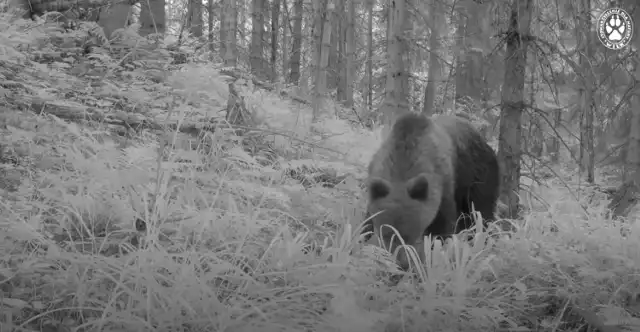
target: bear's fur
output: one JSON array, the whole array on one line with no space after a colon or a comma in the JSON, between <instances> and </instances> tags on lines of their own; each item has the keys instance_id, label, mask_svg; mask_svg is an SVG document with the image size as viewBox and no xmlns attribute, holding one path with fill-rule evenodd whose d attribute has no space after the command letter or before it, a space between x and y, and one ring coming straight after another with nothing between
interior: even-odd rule
<instances>
[{"instance_id":1,"label":"bear's fur","mask_svg":"<svg viewBox=\"0 0 640 332\"><path fill-rule=\"evenodd\" d=\"M413 245L425 235L446 237L473 226L473 219L469 217L472 201L476 211L480 212L485 223L493 220L500 189L500 172L496 154L470 122L458 116L441 116L430 118L420 114L410 113L400 116L393 126L389 136L374 155L369 165L367 217L376 215L365 224L364 232L375 230L378 235L381 231L383 240L387 246L394 233L388 226L380 229L380 225L390 225L397 229L405 244ZM408 266L408 259L401 249L398 256L398 264L405 270ZM390 250L395 249L399 241L395 240ZM364 239L370 239L371 234Z\"/></svg>"}]
</instances>

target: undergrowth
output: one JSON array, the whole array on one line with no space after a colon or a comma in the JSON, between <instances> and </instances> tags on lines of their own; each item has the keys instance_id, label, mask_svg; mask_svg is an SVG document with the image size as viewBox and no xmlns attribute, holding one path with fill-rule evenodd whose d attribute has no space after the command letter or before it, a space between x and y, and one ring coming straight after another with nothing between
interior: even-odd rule
<instances>
[{"instance_id":1,"label":"undergrowth","mask_svg":"<svg viewBox=\"0 0 640 332\"><path fill-rule=\"evenodd\" d=\"M370 244L359 244L358 228L362 219L362 180L367 160L379 142L379 133L357 129L342 119L329 119L310 130L310 107L238 83L259 123L248 149L247 139L232 132L219 111L226 105L228 79L215 64L197 61L174 68L165 46L148 43L146 59L126 37L112 53L113 41L98 55L46 57L64 47L61 35L81 47L87 31L64 32L0 17L2 125L0 151L1 223L0 322L19 331L41 330L114 331L490 331L503 330L586 331L586 325L609 331L638 327L640 244L638 227L609 220L603 210L607 202L585 203L588 196L568 196L566 187L572 176L532 184L523 199L530 210L508 236L477 235L474 242L453 241L423 248L428 258L416 275L399 279L388 253ZM125 128L124 124L145 121L163 124L206 120L217 129L203 132L196 138L170 130ZM341 180L329 185L317 179L329 169ZM306 144L321 135L325 150ZM138 40L134 29L120 34Z\"/></svg>"}]
</instances>

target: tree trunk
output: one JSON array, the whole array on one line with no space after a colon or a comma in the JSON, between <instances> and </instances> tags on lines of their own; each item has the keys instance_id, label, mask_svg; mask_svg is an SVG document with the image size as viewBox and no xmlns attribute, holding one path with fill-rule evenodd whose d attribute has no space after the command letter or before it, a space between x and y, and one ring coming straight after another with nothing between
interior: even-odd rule
<instances>
[{"instance_id":1,"label":"tree trunk","mask_svg":"<svg viewBox=\"0 0 640 332\"><path fill-rule=\"evenodd\" d=\"M463 97L469 95L467 84L466 71L466 42L465 40L466 36L467 19L465 7L461 4L454 13L456 22L456 32L455 55L456 60L455 65L455 93L454 102L456 102Z\"/></svg>"},{"instance_id":2,"label":"tree trunk","mask_svg":"<svg viewBox=\"0 0 640 332\"><path fill-rule=\"evenodd\" d=\"M428 81L425 90L422 112L426 115L432 115L434 111L436 90L442 76L442 66L440 60L440 29L444 28L444 15L440 5L440 0L433 0L430 15L431 16L430 37L429 43L430 49L429 58Z\"/></svg>"},{"instance_id":3,"label":"tree trunk","mask_svg":"<svg viewBox=\"0 0 640 332\"><path fill-rule=\"evenodd\" d=\"M367 55L366 69L367 89L366 93L367 99L367 105L369 110L372 110L373 104L373 39L373 8L375 5L375 0L368 0L368 11L367 34L367 48L368 46Z\"/></svg>"},{"instance_id":4,"label":"tree trunk","mask_svg":"<svg viewBox=\"0 0 640 332\"><path fill-rule=\"evenodd\" d=\"M594 134L593 121L595 108L595 104L593 99L594 83L594 77L590 73L592 72L591 63L591 48L590 44L591 16L591 7L590 0L581 0L577 2L576 31L577 48L580 50L579 55L579 64L583 75L577 75L582 78L579 90L581 118L580 157L580 169L582 173L586 173L588 183L594 183L595 156L594 151Z\"/></svg>"},{"instance_id":5,"label":"tree trunk","mask_svg":"<svg viewBox=\"0 0 640 332\"><path fill-rule=\"evenodd\" d=\"M263 40L264 24L263 5L265 0L252 0L252 33L250 53L250 61L251 73L256 77L260 79L264 79L263 56Z\"/></svg>"},{"instance_id":6,"label":"tree trunk","mask_svg":"<svg viewBox=\"0 0 640 332\"><path fill-rule=\"evenodd\" d=\"M237 27L238 23L237 16L238 18L237 4L236 0L224 0L224 5L222 10L224 14L222 16L224 20L223 22L224 28L220 30L225 32L225 36L221 36L221 49L223 60L224 66L231 67L236 67L237 63Z\"/></svg>"},{"instance_id":7,"label":"tree trunk","mask_svg":"<svg viewBox=\"0 0 640 332\"><path fill-rule=\"evenodd\" d=\"M551 157L551 161L556 164L559 160L559 155L561 143L560 138L555 135L551 140L551 149L547 149ZM560 129L561 125L562 117L562 109L558 109L553 111L553 119L554 119L553 123L556 133Z\"/></svg>"},{"instance_id":8,"label":"tree trunk","mask_svg":"<svg viewBox=\"0 0 640 332\"><path fill-rule=\"evenodd\" d=\"M526 119L528 119L529 124L528 143L531 143L526 146L526 150L532 155L538 158L542 157L544 149L543 132L540 119L540 115L534 112L528 112ZM536 77L535 65L537 61L535 53L534 53L530 62L531 68L529 76L529 103L533 109L536 107L536 82L540 81Z\"/></svg>"},{"instance_id":9,"label":"tree trunk","mask_svg":"<svg viewBox=\"0 0 640 332\"><path fill-rule=\"evenodd\" d=\"M235 10L237 14L237 19L236 17L237 22L236 24L237 32L236 36L239 36L238 41L238 45L242 48L246 47L246 37L247 33L245 27L247 26L246 21L248 16L246 12L248 7L250 7L246 5L246 0L239 1L235 0L234 3ZM250 63L249 64L250 67Z\"/></svg>"},{"instance_id":10,"label":"tree trunk","mask_svg":"<svg viewBox=\"0 0 640 332\"><path fill-rule=\"evenodd\" d=\"M209 41L208 49L209 47L210 56L213 55L214 50L215 51L214 47L213 30L214 32L213 25L214 21L213 19L214 13L214 9L213 2L214 1L210 0L207 3L207 8L208 16L207 14L208 22L208 43ZM222 31L222 20L220 23L220 28Z\"/></svg>"},{"instance_id":11,"label":"tree trunk","mask_svg":"<svg viewBox=\"0 0 640 332\"><path fill-rule=\"evenodd\" d=\"M511 13L505 57L505 76L502 91L502 105L500 123L499 146L498 157L501 164L502 173L502 184L501 201L507 206L509 218L516 218L519 211L519 192L522 128L521 118L524 105L523 101L526 64L526 58L531 19L533 8L533 0L511 0Z\"/></svg>"},{"instance_id":12,"label":"tree trunk","mask_svg":"<svg viewBox=\"0 0 640 332\"><path fill-rule=\"evenodd\" d=\"M202 0L189 0L189 5L187 21L187 26L191 34L196 37L202 37L203 33Z\"/></svg>"},{"instance_id":13,"label":"tree trunk","mask_svg":"<svg viewBox=\"0 0 640 332\"><path fill-rule=\"evenodd\" d=\"M293 30L293 40L291 60L290 65L290 77L289 82L297 85L300 81L301 57L302 33L303 0L295 0L294 5L294 17L293 21L294 25Z\"/></svg>"},{"instance_id":14,"label":"tree trunk","mask_svg":"<svg viewBox=\"0 0 640 332\"><path fill-rule=\"evenodd\" d=\"M348 2L346 33L346 56L345 85L345 101L344 105L347 107L352 107L354 102L353 95L355 78L355 55L356 51L355 38L355 0L347 0Z\"/></svg>"},{"instance_id":15,"label":"tree trunk","mask_svg":"<svg viewBox=\"0 0 640 332\"><path fill-rule=\"evenodd\" d=\"M311 63L309 67L310 69L310 75L313 80L314 91L317 93L317 89L315 87L318 83L320 67L320 59L322 50L323 10L323 0L319 0L317 1L313 1L313 15L312 36L313 36L311 45L312 55Z\"/></svg>"},{"instance_id":16,"label":"tree trunk","mask_svg":"<svg viewBox=\"0 0 640 332\"><path fill-rule=\"evenodd\" d=\"M327 111L327 105L326 100L328 97L326 92L327 82L327 72L330 52L331 50L332 19L334 7L333 0L329 0L328 3L324 23L320 25L323 29L322 34L322 40L318 64L317 74L314 87L315 93L313 112L313 121L316 122L324 119Z\"/></svg>"},{"instance_id":17,"label":"tree trunk","mask_svg":"<svg viewBox=\"0 0 640 332\"><path fill-rule=\"evenodd\" d=\"M616 190L608 207L613 213L614 218L622 216L626 217L635 205L637 204L640 190L640 98L637 92L631 100L632 106L632 113L631 126L629 134L629 143L626 158L626 167L630 170L630 174L621 186ZM635 80L636 87L640 86L640 64L635 64Z\"/></svg>"},{"instance_id":18,"label":"tree trunk","mask_svg":"<svg viewBox=\"0 0 640 332\"><path fill-rule=\"evenodd\" d=\"M388 26L392 28L388 31L387 48L389 62L388 62L385 97L383 112L383 122L384 126L383 133L383 137L387 136L396 118L403 113L409 111L408 95L409 89L408 74L405 68L405 61L403 57L407 52L405 29L410 26L407 21L409 16L406 9L404 0L392 0L390 4L389 13L389 21Z\"/></svg>"},{"instance_id":19,"label":"tree trunk","mask_svg":"<svg viewBox=\"0 0 640 332\"><path fill-rule=\"evenodd\" d=\"M316 17L312 12L308 15L303 14L302 23L305 28L302 35L306 37L301 48L305 51L301 53L300 77L298 87L298 93L305 96L313 93L309 93L309 86L314 84L316 78L312 75L318 63L313 63L315 54L314 49L317 44L314 38L314 24Z\"/></svg>"},{"instance_id":20,"label":"tree trunk","mask_svg":"<svg viewBox=\"0 0 640 332\"><path fill-rule=\"evenodd\" d=\"M220 0L220 12L219 19L220 17L219 38L220 43L219 48L219 53L220 57L224 60L226 53L227 29L229 17L228 12L229 14L228 8L230 0Z\"/></svg>"},{"instance_id":21,"label":"tree trunk","mask_svg":"<svg viewBox=\"0 0 640 332\"><path fill-rule=\"evenodd\" d=\"M277 45L278 38L279 26L280 4L280 0L273 0L272 8L271 21L271 63L270 63L272 71L271 74L271 79L273 82L277 81L277 64L276 66L278 43Z\"/></svg>"},{"instance_id":22,"label":"tree trunk","mask_svg":"<svg viewBox=\"0 0 640 332\"><path fill-rule=\"evenodd\" d=\"M344 11L344 0L333 0L337 10L334 11L330 23L332 27L332 31L333 37L330 42L330 50L328 63L326 88L330 91L336 89L338 90L336 96L337 101L343 101L343 91L341 88L341 84L342 54L344 45L342 45L342 33L343 29L342 18L343 20L342 14Z\"/></svg>"},{"instance_id":23,"label":"tree trunk","mask_svg":"<svg viewBox=\"0 0 640 332\"><path fill-rule=\"evenodd\" d=\"M640 63L635 62L634 69L633 83L636 87L634 96L630 100L632 113L626 158L626 166L630 173L626 180L616 191L608 207L612 210L614 218L620 216L626 216L638 202L640 187ZM624 0L625 8L631 14L635 24L634 36L640 35L640 7L635 0ZM640 49L640 38L634 37L632 42L636 49Z\"/></svg>"},{"instance_id":24,"label":"tree trunk","mask_svg":"<svg viewBox=\"0 0 640 332\"><path fill-rule=\"evenodd\" d=\"M282 26L283 33L282 38L282 47L281 45L282 51L282 78L286 81L288 80L289 60L288 56L289 52L289 48L288 47L289 43L289 39L288 35L290 27L289 13L287 1L283 0L282 3L283 13L282 17L283 21Z\"/></svg>"},{"instance_id":25,"label":"tree trunk","mask_svg":"<svg viewBox=\"0 0 640 332\"><path fill-rule=\"evenodd\" d=\"M333 33L334 37L332 40L332 52L330 56L333 57L333 61L330 57L330 68L329 72L335 77L336 99L339 103L343 103L346 98L346 59L345 55L346 51L346 35L347 25L345 24L345 20L348 15L345 12L348 0L335 0L337 3L337 9L333 16L334 26L337 30ZM329 90L332 90L329 85Z\"/></svg>"},{"instance_id":26,"label":"tree trunk","mask_svg":"<svg viewBox=\"0 0 640 332\"><path fill-rule=\"evenodd\" d=\"M627 165L631 172L630 178L638 184L640 184L640 63L635 62L634 75L636 91L634 97L631 98L631 109L633 110L631 124L631 129L629 135L629 145L627 155ZM635 30L633 35L640 36L640 6L638 3L631 0L627 0L629 10L634 9L630 12L633 17ZM640 49L640 37L634 37L634 42L636 50Z\"/></svg>"}]
</instances>

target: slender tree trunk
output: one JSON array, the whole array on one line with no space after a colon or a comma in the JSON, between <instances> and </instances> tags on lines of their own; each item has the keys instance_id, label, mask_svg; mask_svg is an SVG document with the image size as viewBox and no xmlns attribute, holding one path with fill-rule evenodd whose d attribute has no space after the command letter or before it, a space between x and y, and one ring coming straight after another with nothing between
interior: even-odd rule
<instances>
[{"instance_id":1,"label":"slender tree trunk","mask_svg":"<svg viewBox=\"0 0 640 332\"><path fill-rule=\"evenodd\" d=\"M334 8L333 0L328 1L324 24L319 25L323 28L322 37L321 49L319 57L315 88L315 94L313 112L313 121L316 122L325 118L327 110L327 95L326 91L327 77L327 72L330 52L331 52L332 19Z\"/></svg>"},{"instance_id":2,"label":"slender tree trunk","mask_svg":"<svg viewBox=\"0 0 640 332\"><path fill-rule=\"evenodd\" d=\"M207 14L208 22L208 28L207 32L209 45L208 44L209 51L211 56L215 50L214 46L213 35L214 31L213 27L214 21L213 19L214 15L214 9L213 2L212 0L208 0L207 4L207 8L208 16ZM222 22L220 22L220 28L222 31ZM212 58L209 59L212 60Z\"/></svg>"},{"instance_id":3,"label":"slender tree trunk","mask_svg":"<svg viewBox=\"0 0 640 332\"><path fill-rule=\"evenodd\" d=\"M519 211L519 189L521 170L520 166L521 156L521 149L522 127L521 119L524 106L524 90L527 48L533 7L533 0L511 0L511 13L505 57L505 76L502 91L502 108L501 112L498 157L501 164L502 174L502 185L501 200L508 206L508 218L516 218Z\"/></svg>"},{"instance_id":4,"label":"slender tree trunk","mask_svg":"<svg viewBox=\"0 0 640 332\"><path fill-rule=\"evenodd\" d=\"M228 7L231 0L220 0L220 12L219 18L220 16L219 38L220 42L219 49L219 54L223 61L226 54L227 28L229 16L228 13L230 12Z\"/></svg>"},{"instance_id":5,"label":"slender tree trunk","mask_svg":"<svg viewBox=\"0 0 640 332\"><path fill-rule=\"evenodd\" d=\"M346 51L346 33L347 25L345 24L348 14L345 13L347 3L345 2L348 0L334 0L337 4L337 8L333 16L334 26L337 30L333 33L334 37L332 40L332 52L330 56L330 66L329 73L331 73L335 81L334 85L336 89L336 100L342 104L346 98L346 59L345 55ZM329 90L333 88L332 86L328 86Z\"/></svg>"},{"instance_id":6,"label":"slender tree trunk","mask_svg":"<svg viewBox=\"0 0 640 332\"><path fill-rule=\"evenodd\" d=\"M551 156L551 158L552 162L557 163L559 160L559 155L561 143L559 137L555 136L552 141L553 150ZM562 120L562 111L563 110L559 109L554 111L554 127L556 130L560 129Z\"/></svg>"},{"instance_id":7,"label":"slender tree trunk","mask_svg":"<svg viewBox=\"0 0 640 332\"><path fill-rule=\"evenodd\" d=\"M187 26L191 34L196 37L202 37L203 33L202 4L202 0L189 0L189 5L187 21Z\"/></svg>"},{"instance_id":8,"label":"slender tree trunk","mask_svg":"<svg viewBox=\"0 0 640 332\"><path fill-rule=\"evenodd\" d=\"M221 46L221 53L224 49L223 58L224 65L230 67L236 67L237 63L237 37L238 13L236 0L224 0L223 13L224 13L223 18L224 28L220 30L225 32L225 36L221 36L221 41L224 41Z\"/></svg>"},{"instance_id":9,"label":"slender tree trunk","mask_svg":"<svg viewBox=\"0 0 640 332\"><path fill-rule=\"evenodd\" d=\"M237 36L239 36L238 41L238 45L243 48L246 47L246 41L247 33L245 28L246 26L247 13L246 12L248 7L250 7L246 5L247 0L235 0L234 5L238 17L236 18L237 22ZM250 66L250 61L249 64Z\"/></svg>"},{"instance_id":10,"label":"slender tree trunk","mask_svg":"<svg viewBox=\"0 0 640 332\"><path fill-rule=\"evenodd\" d=\"M294 17L293 21L294 25L293 30L293 41L291 59L290 79L289 82L295 84L300 84L301 55L302 37L302 26L303 4L303 0L294 0Z\"/></svg>"},{"instance_id":11,"label":"slender tree trunk","mask_svg":"<svg viewBox=\"0 0 640 332\"><path fill-rule=\"evenodd\" d=\"M258 78L263 79L264 70L263 65L263 40L264 24L263 5L265 0L252 0L252 36L250 54L250 59L251 71L254 76Z\"/></svg>"},{"instance_id":12,"label":"slender tree trunk","mask_svg":"<svg viewBox=\"0 0 640 332\"><path fill-rule=\"evenodd\" d=\"M576 16L576 34L579 52L579 62L582 73L582 81L579 90L581 114L580 170L587 175L587 183L594 183L595 156L594 151L594 134L593 121L595 109L595 105L593 100L594 80L592 73L591 63L592 55L590 42L591 20L591 7L590 0L578 0L577 7L578 12Z\"/></svg>"},{"instance_id":13,"label":"slender tree trunk","mask_svg":"<svg viewBox=\"0 0 640 332\"><path fill-rule=\"evenodd\" d=\"M630 98L632 112L631 127L629 136L626 160L627 167L630 171L629 180L635 182L636 186L640 186L640 63L636 61L634 64L635 82L636 89L635 96ZM631 0L624 0L625 8L632 16L634 24L634 36L632 40L632 44L636 50L640 50L640 5L637 1Z\"/></svg>"},{"instance_id":14,"label":"slender tree trunk","mask_svg":"<svg viewBox=\"0 0 640 332\"><path fill-rule=\"evenodd\" d=\"M323 0L319 0L317 1L313 1L313 29L312 31L313 41L311 49L312 49L312 56L310 68L310 74L313 80L314 91L315 87L318 83L320 66L322 46L323 9L324 7Z\"/></svg>"},{"instance_id":15,"label":"slender tree trunk","mask_svg":"<svg viewBox=\"0 0 640 332\"><path fill-rule=\"evenodd\" d=\"M430 35L430 39L429 43L430 47L429 59L428 80L425 90L422 113L428 115L432 115L434 111L436 90L442 76L442 67L440 59L440 29L444 27L444 14L441 9L440 2L442 0L433 0L430 13L431 18Z\"/></svg>"},{"instance_id":16,"label":"slender tree trunk","mask_svg":"<svg viewBox=\"0 0 640 332\"><path fill-rule=\"evenodd\" d=\"M345 107L353 107L353 96L355 77L355 54L356 50L355 45L355 0L348 0L346 41L346 59L345 82L346 86L345 97Z\"/></svg>"},{"instance_id":17,"label":"slender tree trunk","mask_svg":"<svg viewBox=\"0 0 640 332\"><path fill-rule=\"evenodd\" d=\"M271 80L275 82L277 79L277 63L276 65L278 45L277 43L278 39L279 26L280 4L280 0L273 0L272 8L271 23L271 63L270 63L272 70L271 76Z\"/></svg>"},{"instance_id":18,"label":"slender tree trunk","mask_svg":"<svg viewBox=\"0 0 640 332\"><path fill-rule=\"evenodd\" d=\"M336 7L331 20L332 32L333 38L331 38L330 45L329 61L327 75L327 89L332 90L337 89L337 101L343 101L343 91L341 88L341 82L342 56L341 52L344 52L342 42L342 35L343 25L344 0L333 0Z\"/></svg>"},{"instance_id":19,"label":"slender tree trunk","mask_svg":"<svg viewBox=\"0 0 640 332\"><path fill-rule=\"evenodd\" d=\"M290 28L289 11L287 1L283 0L282 3L283 12L282 19L283 19L282 28L283 32L282 37L282 55L281 53L282 59L282 78L284 78L284 81L288 81L289 59L288 57L289 53L289 32Z\"/></svg>"},{"instance_id":20,"label":"slender tree trunk","mask_svg":"<svg viewBox=\"0 0 640 332\"><path fill-rule=\"evenodd\" d=\"M613 213L613 217L622 216L626 216L638 202L638 194L640 191L640 88L640 63L633 63L636 89L635 94L630 100L632 113L625 166L629 169L630 173L614 194L608 207ZM635 23L635 27L634 36L640 35L640 5L634 0L624 0L625 9L631 14ZM636 49L640 49L640 38L634 37L632 42Z\"/></svg>"},{"instance_id":21,"label":"slender tree trunk","mask_svg":"<svg viewBox=\"0 0 640 332\"><path fill-rule=\"evenodd\" d=\"M368 7L367 36L367 56L366 69L367 89L366 93L367 99L367 105L369 110L372 110L373 104L373 9L375 5L375 0L368 0Z\"/></svg>"},{"instance_id":22,"label":"slender tree trunk","mask_svg":"<svg viewBox=\"0 0 640 332\"><path fill-rule=\"evenodd\" d=\"M405 59L403 58L407 52L407 43L405 31L409 25L407 21L409 18L404 0L392 0L390 4L389 13L389 25L391 29L388 34L388 54L389 60L387 72L386 87L384 106L383 121L384 127L382 136L386 137L390 131L392 125L401 113L409 111L408 95L409 87L408 74L405 68Z\"/></svg>"},{"instance_id":23,"label":"slender tree trunk","mask_svg":"<svg viewBox=\"0 0 640 332\"><path fill-rule=\"evenodd\" d=\"M454 102L457 103L457 101L463 97L468 95L468 88L466 71L467 63L466 65L467 55L466 41L467 31L467 17L465 5L459 5L455 14L456 26L455 59L456 57L455 66L455 93Z\"/></svg>"}]
</instances>

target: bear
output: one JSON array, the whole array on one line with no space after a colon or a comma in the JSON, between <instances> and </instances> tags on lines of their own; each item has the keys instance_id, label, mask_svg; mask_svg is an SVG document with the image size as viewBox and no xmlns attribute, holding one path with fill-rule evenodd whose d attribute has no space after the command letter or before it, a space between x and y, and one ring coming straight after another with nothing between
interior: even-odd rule
<instances>
[{"instance_id":1,"label":"bear","mask_svg":"<svg viewBox=\"0 0 640 332\"><path fill-rule=\"evenodd\" d=\"M475 223L469 215L473 208L481 214L485 226L493 220L501 185L500 168L497 156L484 137L463 117L442 115L433 117L407 112L396 120L387 139L383 141L368 165L367 196L366 221L362 233L373 231L388 245L395 233L392 229L380 225L390 225L396 229L406 245L414 246L422 237L428 235L446 238L462 230L471 228ZM404 250L399 250L397 258L398 266L405 271L410 264ZM398 245L399 241L395 240L389 249L392 253ZM368 241L372 234L368 233L363 240Z\"/></svg>"}]
</instances>

